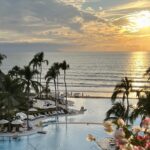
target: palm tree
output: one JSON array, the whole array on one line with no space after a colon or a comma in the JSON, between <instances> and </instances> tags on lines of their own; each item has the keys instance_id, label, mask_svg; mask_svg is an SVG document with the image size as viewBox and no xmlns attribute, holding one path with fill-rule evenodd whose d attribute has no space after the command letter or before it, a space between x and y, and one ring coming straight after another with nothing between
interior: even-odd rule
<instances>
[{"instance_id":1,"label":"palm tree","mask_svg":"<svg viewBox=\"0 0 150 150\"><path fill-rule=\"evenodd\" d=\"M150 80L150 66L146 71L144 75L144 76L148 76L148 80Z\"/></svg>"},{"instance_id":2,"label":"palm tree","mask_svg":"<svg viewBox=\"0 0 150 150\"><path fill-rule=\"evenodd\" d=\"M125 116L124 118L127 118L126 121L128 125L129 110L130 105L129 102L129 95L132 90L132 80L131 80L126 77L122 79L120 83L116 85L113 93L111 99L113 103L114 103L117 98L117 96L121 94L123 95L122 100L122 105L125 106L124 101L125 103L125 99L127 104L125 105L127 106Z\"/></svg>"},{"instance_id":3,"label":"palm tree","mask_svg":"<svg viewBox=\"0 0 150 150\"><path fill-rule=\"evenodd\" d=\"M37 55L38 54L34 55L33 59L29 62L29 66L31 66L32 64L33 68L33 69L38 70L38 67L40 67L40 63L38 59ZM38 81L38 73L37 75L37 83Z\"/></svg>"},{"instance_id":4,"label":"palm tree","mask_svg":"<svg viewBox=\"0 0 150 150\"><path fill-rule=\"evenodd\" d=\"M120 102L115 102L110 109L106 112L106 116L105 120L109 120L110 119L115 120L119 118L121 118L125 120L126 120L125 116L126 110L125 106Z\"/></svg>"},{"instance_id":5,"label":"palm tree","mask_svg":"<svg viewBox=\"0 0 150 150\"><path fill-rule=\"evenodd\" d=\"M42 69L42 64L45 63L48 65L49 61L48 63L48 60L44 60L44 52L41 52L37 53L34 57L37 65L38 65L40 69L40 83L41 85L42 75L42 71L43 67ZM40 88L40 94L41 92L41 86ZM41 93L40 96L41 98Z\"/></svg>"},{"instance_id":6,"label":"palm tree","mask_svg":"<svg viewBox=\"0 0 150 150\"><path fill-rule=\"evenodd\" d=\"M28 119L29 113L28 109L29 110L30 94L32 88L36 93L39 93L39 87L41 87L41 84L39 82L35 81L34 80L34 76L39 73L38 72L37 70L32 70L29 66L25 66L21 71L22 78L21 79L21 84L23 88L25 93L26 93L28 101L27 99L27 127L29 130L29 121Z\"/></svg>"},{"instance_id":7,"label":"palm tree","mask_svg":"<svg viewBox=\"0 0 150 150\"><path fill-rule=\"evenodd\" d=\"M142 93L138 98L137 106L133 111L131 115L131 120L133 121L134 120L139 116L141 116L142 120L147 117L150 117L150 92L149 91L146 91L142 92Z\"/></svg>"},{"instance_id":8,"label":"palm tree","mask_svg":"<svg viewBox=\"0 0 150 150\"><path fill-rule=\"evenodd\" d=\"M6 55L0 54L0 65L2 65L2 62L6 57L7 59Z\"/></svg>"},{"instance_id":9,"label":"palm tree","mask_svg":"<svg viewBox=\"0 0 150 150\"><path fill-rule=\"evenodd\" d=\"M49 81L53 79L54 83L55 91L55 104L57 108L57 101L56 96L57 98L56 94L57 96L56 91L56 82L57 72L55 68L53 67L55 66L51 66L51 69L50 67L45 76L45 78L47 83L51 82Z\"/></svg>"},{"instance_id":10,"label":"palm tree","mask_svg":"<svg viewBox=\"0 0 150 150\"><path fill-rule=\"evenodd\" d=\"M13 78L17 79L21 74L20 75L21 68L18 66L14 66L9 72L8 70L8 74Z\"/></svg>"},{"instance_id":11,"label":"palm tree","mask_svg":"<svg viewBox=\"0 0 150 150\"><path fill-rule=\"evenodd\" d=\"M0 87L2 87L2 79L4 78L4 74L1 70L0 68ZM6 57L7 59L6 55L4 55L0 53L0 67L2 64L2 62Z\"/></svg>"},{"instance_id":12,"label":"palm tree","mask_svg":"<svg viewBox=\"0 0 150 150\"><path fill-rule=\"evenodd\" d=\"M57 62L56 61L53 65L56 71L56 75L57 83L56 82L57 90L57 99L59 99L59 86L58 88L59 84L58 86L59 82L59 77L58 77L60 74L60 64Z\"/></svg>"},{"instance_id":13,"label":"palm tree","mask_svg":"<svg viewBox=\"0 0 150 150\"><path fill-rule=\"evenodd\" d=\"M15 111L16 111L16 108L19 108L20 103L24 100L25 100L24 94L23 93L21 89L22 89L21 84L19 84L18 80L14 79L12 79L9 75L5 75L2 81L3 86L0 90L0 94L1 104L3 105L5 112L6 116L7 115L9 122L10 123L13 116ZM10 124L9 125L9 131L10 129Z\"/></svg>"},{"instance_id":14,"label":"palm tree","mask_svg":"<svg viewBox=\"0 0 150 150\"><path fill-rule=\"evenodd\" d=\"M68 92L67 91L66 76L66 70L69 69L69 64L66 64L68 63L64 60L60 65L61 68L64 72L64 80L65 88L66 102L66 110L68 110L68 106L67 95Z\"/></svg>"}]
</instances>

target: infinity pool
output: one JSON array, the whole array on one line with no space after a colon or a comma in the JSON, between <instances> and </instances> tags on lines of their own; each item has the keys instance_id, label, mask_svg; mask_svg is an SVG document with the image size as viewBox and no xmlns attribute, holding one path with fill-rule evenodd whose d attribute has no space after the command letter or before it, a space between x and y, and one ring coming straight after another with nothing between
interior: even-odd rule
<instances>
[{"instance_id":1,"label":"infinity pool","mask_svg":"<svg viewBox=\"0 0 150 150\"><path fill-rule=\"evenodd\" d=\"M21 137L20 140L12 140L10 143L8 140L4 141L0 141L0 150L97 150L99 149L95 143L90 143L86 141L86 137L90 132L94 135L99 139L108 136L103 130L103 127L99 125L94 125L67 124L69 125L63 124L55 124L47 126L43 129L47 131L47 134L43 135L37 134L29 136ZM88 109L87 110L83 115L71 116L67 117L68 122L77 122L75 121L82 122L102 122L105 117L105 112L110 108L111 104L110 100L106 99L105 100L93 99L71 99L76 102L75 103L75 107L79 109L82 105L83 106ZM60 117L59 120L63 120L66 118L64 117Z\"/></svg>"}]
</instances>

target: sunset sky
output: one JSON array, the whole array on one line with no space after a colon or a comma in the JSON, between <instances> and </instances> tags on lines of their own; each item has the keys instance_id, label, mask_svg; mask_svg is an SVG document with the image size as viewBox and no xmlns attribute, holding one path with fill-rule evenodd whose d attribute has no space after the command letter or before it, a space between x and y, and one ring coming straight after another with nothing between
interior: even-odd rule
<instances>
[{"instance_id":1,"label":"sunset sky","mask_svg":"<svg viewBox=\"0 0 150 150\"><path fill-rule=\"evenodd\" d=\"M136 51L150 50L150 0L0 0L0 49L7 50L19 49L22 50L30 50L31 46L34 49L42 48L46 50L53 51L121 51L125 50Z\"/></svg>"}]
</instances>

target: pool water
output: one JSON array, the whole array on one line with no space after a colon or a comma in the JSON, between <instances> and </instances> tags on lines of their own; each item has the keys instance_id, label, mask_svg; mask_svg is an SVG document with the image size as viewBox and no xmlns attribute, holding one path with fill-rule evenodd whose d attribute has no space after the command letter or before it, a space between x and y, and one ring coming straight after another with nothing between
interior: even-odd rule
<instances>
[{"instance_id":1,"label":"pool water","mask_svg":"<svg viewBox=\"0 0 150 150\"><path fill-rule=\"evenodd\" d=\"M95 136L99 139L101 139L108 136L104 131L102 126L98 125L76 124L55 124L47 126L43 129L47 131L47 134L41 135L43 134L37 134L29 136L21 137L20 140L11 140L11 142L7 141L9 140L4 141L0 141L0 150L98 150L98 147L95 143L91 143L87 141L86 142L86 138L89 133L94 135ZM105 117L105 112L110 108L111 104L110 100L106 99L105 100L97 99L71 99L76 102L75 103L75 108L79 108L83 105L87 110L83 115L69 116L68 116L67 120L71 122L102 122ZM63 121L66 117L60 117L59 120Z\"/></svg>"}]
</instances>

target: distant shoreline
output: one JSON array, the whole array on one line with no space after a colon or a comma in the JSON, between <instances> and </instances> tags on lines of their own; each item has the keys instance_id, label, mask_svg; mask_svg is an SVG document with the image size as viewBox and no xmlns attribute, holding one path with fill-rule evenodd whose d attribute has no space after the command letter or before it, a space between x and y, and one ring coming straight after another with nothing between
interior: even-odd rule
<instances>
[{"instance_id":1,"label":"distant shoreline","mask_svg":"<svg viewBox=\"0 0 150 150\"><path fill-rule=\"evenodd\" d=\"M106 97L108 96L104 97L106 96L72 96L67 98L78 98L76 99L81 98L86 98L91 99L89 98L100 99L111 99L111 97ZM132 99L138 99L136 98L129 98ZM119 97L118 96L118 98L119 98ZM120 98L121 98L121 97L120 96Z\"/></svg>"}]
</instances>

